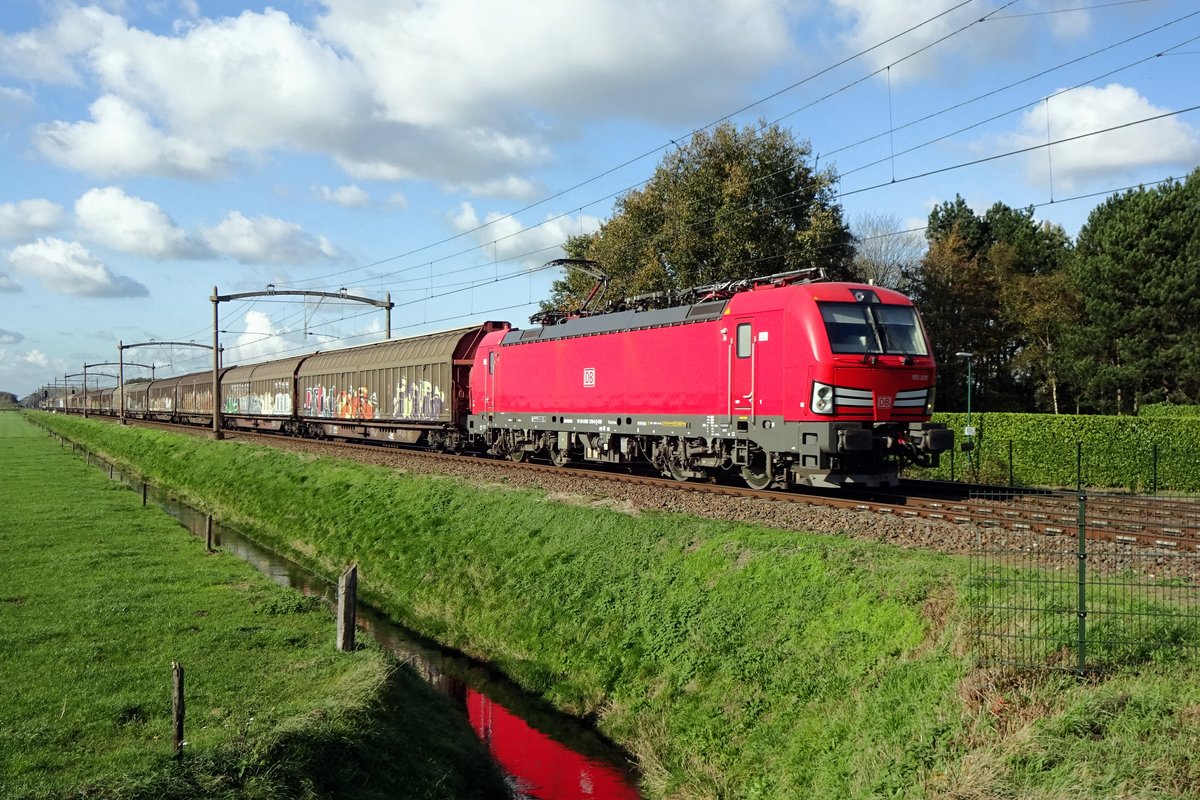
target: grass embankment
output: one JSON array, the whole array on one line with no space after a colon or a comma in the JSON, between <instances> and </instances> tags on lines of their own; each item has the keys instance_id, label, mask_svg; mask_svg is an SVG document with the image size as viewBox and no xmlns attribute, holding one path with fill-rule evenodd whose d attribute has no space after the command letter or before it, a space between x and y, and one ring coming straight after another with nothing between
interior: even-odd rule
<instances>
[{"instance_id":1,"label":"grass embankment","mask_svg":"<svg viewBox=\"0 0 1200 800\"><path fill-rule=\"evenodd\" d=\"M361 585L374 603L418 631L492 662L562 708L587 718L639 755L649 796L686 798L933 797L1193 797L1200 778L1192 756L1200 745L1200 683L1194 680L1196 665L1174 650L1159 660L1152 652L1139 662L1140 674L1116 672L1099 686L1080 685L1067 677L1030 680L973 670L963 642L964 600L970 588L964 561L862 542L649 513L639 515L554 501L540 493L479 486L244 445L54 417L47 422L132 465L252 534L331 575L352 558L361 565Z\"/></svg>"},{"instance_id":2,"label":"grass embankment","mask_svg":"<svg viewBox=\"0 0 1200 800\"><path fill-rule=\"evenodd\" d=\"M322 603L277 586L233 555L205 554L203 545L160 510L143 508L136 494L111 481L16 414L0 414L0 669L0 797L503 797L502 785L462 716L411 672L398 668L375 647L337 654L332 617ZM171 759L171 661L185 666L187 714L185 758Z\"/></svg>"}]
</instances>

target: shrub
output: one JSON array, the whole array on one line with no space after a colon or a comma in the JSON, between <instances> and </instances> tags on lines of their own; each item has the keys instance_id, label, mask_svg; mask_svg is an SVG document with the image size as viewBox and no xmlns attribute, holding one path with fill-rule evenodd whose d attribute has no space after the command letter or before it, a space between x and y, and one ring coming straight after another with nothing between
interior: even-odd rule
<instances>
[{"instance_id":1,"label":"shrub","mask_svg":"<svg viewBox=\"0 0 1200 800\"><path fill-rule=\"evenodd\" d=\"M1139 490L1200 491L1200 417L1143 416L1055 415L986 412L972 414L972 423L977 430L976 447L969 460L962 451L954 454L954 478L1006 482L1011 468L1014 483L1023 485L1074 486L1079 480L1085 486ZM967 416L963 413L938 413L933 418L954 430L961 444ZM943 457L940 468L922 473L942 479L951 478L951 458Z\"/></svg>"}]
</instances>

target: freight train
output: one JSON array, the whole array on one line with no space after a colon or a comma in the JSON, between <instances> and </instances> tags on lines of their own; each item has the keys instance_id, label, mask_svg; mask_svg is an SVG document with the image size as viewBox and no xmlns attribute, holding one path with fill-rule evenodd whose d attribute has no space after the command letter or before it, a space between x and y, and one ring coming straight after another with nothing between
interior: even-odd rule
<instances>
[{"instance_id":1,"label":"freight train","mask_svg":"<svg viewBox=\"0 0 1200 800\"><path fill-rule=\"evenodd\" d=\"M733 475L753 488L891 486L904 464L934 465L953 444L953 432L930 422L937 366L916 308L904 294L873 285L805 280L796 272L776 276L704 287L663 306L644 296L616 311L555 319L522 330L496 321L428 335L227 368L219 372L221 427L232 430L267 431L306 437L402 444L446 451L484 452L515 461L540 457L560 466L571 464L647 465L679 481ZM137 418L200 425L212 423L212 371L206 371L68 397L68 408Z\"/></svg>"}]
</instances>

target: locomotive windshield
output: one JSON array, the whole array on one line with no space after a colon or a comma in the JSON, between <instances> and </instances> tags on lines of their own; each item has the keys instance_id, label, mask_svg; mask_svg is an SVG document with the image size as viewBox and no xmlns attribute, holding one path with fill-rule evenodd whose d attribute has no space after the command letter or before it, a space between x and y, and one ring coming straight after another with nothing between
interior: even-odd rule
<instances>
[{"instance_id":1,"label":"locomotive windshield","mask_svg":"<svg viewBox=\"0 0 1200 800\"><path fill-rule=\"evenodd\" d=\"M880 303L848 303L822 302L819 304L833 354L891 354L917 356L928 356L928 349L914 308L910 306L885 305Z\"/></svg>"}]
</instances>

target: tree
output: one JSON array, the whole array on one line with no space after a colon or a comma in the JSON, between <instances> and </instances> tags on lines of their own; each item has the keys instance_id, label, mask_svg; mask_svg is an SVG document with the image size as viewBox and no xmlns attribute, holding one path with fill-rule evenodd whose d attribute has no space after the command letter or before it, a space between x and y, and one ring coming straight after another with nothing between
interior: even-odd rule
<instances>
[{"instance_id":1,"label":"tree","mask_svg":"<svg viewBox=\"0 0 1200 800\"><path fill-rule=\"evenodd\" d=\"M990 237L986 218L978 217L962 197L957 194L953 201L944 202L932 210L927 223L926 238L929 242L939 241L954 233L962 240L962 244L972 253L980 253L989 243Z\"/></svg>"},{"instance_id":2,"label":"tree","mask_svg":"<svg viewBox=\"0 0 1200 800\"><path fill-rule=\"evenodd\" d=\"M834 278L849 278L853 247L852 237L834 200L835 173L830 167L820 171L811 166L811 147L777 125L738 127L726 122L708 132L696 132L688 143L669 153L642 188L630 191L617 201L614 215L595 234L572 237L565 247L568 257L596 260L610 277L608 299L659 291L670 291L734 279L746 278L811 267L822 267ZM576 310L593 285L594 279L581 273L569 273L554 283L551 297L541 305L544 310Z\"/></svg>"},{"instance_id":3,"label":"tree","mask_svg":"<svg viewBox=\"0 0 1200 800\"><path fill-rule=\"evenodd\" d=\"M1065 271L1071 245L1062 227L1034 221L1032 208L1018 210L998 202L980 217L959 197L932 210L926 232L930 248L916 269L905 274L904 289L917 301L939 358L939 398L944 409L965 407L965 366L954 354L965 351L972 353L975 391L986 407L1030 411L1038 407L1057 409L1059 389L1058 340L1071 319L1073 303L1059 275ZM1046 293L1055 300L1048 305Z\"/></svg>"},{"instance_id":4,"label":"tree","mask_svg":"<svg viewBox=\"0 0 1200 800\"><path fill-rule=\"evenodd\" d=\"M972 353L979 368L971 370L976 385L988 382L986 363L988 353L998 349L990 337L997 329L985 322L991 317L995 304L991 283L983 259L973 251L968 238L954 227L942 234L930 240L928 249L919 266L919 274L907 276L905 289L918 305L938 362L938 406L943 409L963 409L966 404L966 365L954 355L964 351Z\"/></svg>"},{"instance_id":5,"label":"tree","mask_svg":"<svg viewBox=\"0 0 1200 800\"><path fill-rule=\"evenodd\" d=\"M1021 347L1011 360L1010 367L1017 379L1034 388L1036 408L1047 408L1057 415L1061 409L1061 388L1064 372L1070 375L1070 363L1063 351L1062 343L1078 320L1078 299L1068 270L1064 268L1043 274L1019 274L1011 276L1001 287L1000 301L1004 314L1017 322L1021 333Z\"/></svg>"},{"instance_id":6,"label":"tree","mask_svg":"<svg viewBox=\"0 0 1200 800\"><path fill-rule=\"evenodd\" d=\"M856 217L853 226L855 241L855 253L851 269L856 280L892 288L900 287L904 275L912 273L920 261L926 249L925 243L918 232L906 230L898 217L881 213L863 213Z\"/></svg>"},{"instance_id":7,"label":"tree","mask_svg":"<svg viewBox=\"0 0 1200 800\"><path fill-rule=\"evenodd\" d=\"M1165 401L1190 404L1200 401L1200 170L1195 171L1183 182L1169 181L1151 189L1141 188L1113 196L1093 210L1078 237L1073 274L1075 288L1080 298L1082 321L1070 343L1081 400L1088 407L1106 412L1135 413L1141 404Z\"/></svg>"}]
</instances>

